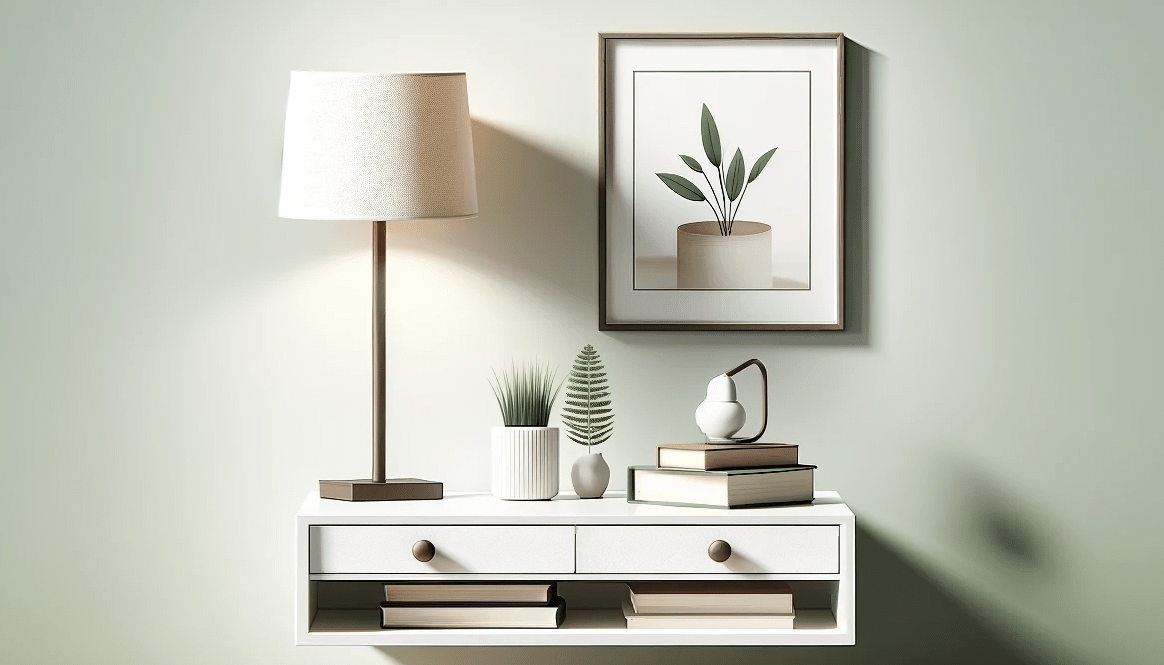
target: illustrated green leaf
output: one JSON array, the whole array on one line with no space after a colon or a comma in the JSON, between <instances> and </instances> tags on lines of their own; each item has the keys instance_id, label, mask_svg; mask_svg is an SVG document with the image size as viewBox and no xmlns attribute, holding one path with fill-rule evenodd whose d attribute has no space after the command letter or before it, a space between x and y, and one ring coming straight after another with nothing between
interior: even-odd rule
<instances>
[{"instance_id":1,"label":"illustrated green leaf","mask_svg":"<svg viewBox=\"0 0 1164 665\"><path fill-rule=\"evenodd\" d=\"M705 103L702 108L701 123L701 136L705 153L712 165L718 168L721 164L722 158L720 136L714 119L708 107Z\"/></svg>"},{"instance_id":2,"label":"illustrated green leaf","mask_svg":"<svg viewBox=\"0 0 1164 665\"><path fill-rule=\"evenodd\" d=\"M679 175L663 173L655 174L673 191L682 197L692 201L706 201L705 197L698 187L685 178Z\"/></svg>"},{"instance_id":3,"label":"illustrated green leaf","mask_svg":"<svg viewBox=\"0 0 1164 665\"><path fill-rule=\"evenodd\" d=\"M726 193L730 201L735 201L740 194L744 184L744 161L741 150L737 148L729 166L726 177Z\"/></svg>"},{"instance_id":4,"label":"illustrated green leaf","mask_svg":"<svg viewBox=\"0 0 1164 665\"><path fill-rule=\"evenodd\" d=\"M767 165L777 148L773 148L762 155L754 164L751 169L747 182L750 183L756 179Z\"/></svg>"},{"instance_id":5,"label":"illustrated green leaf","mask_svg":"<svg viewBox=\"0 0 1164 665\"><path fill-rule=\"evenodd\" d=\"M686 155L680 155L681 158L689 168L699 173L703 173L703 169L701 165L698 161L691 157Z\"/></svg>"}]
</instances>

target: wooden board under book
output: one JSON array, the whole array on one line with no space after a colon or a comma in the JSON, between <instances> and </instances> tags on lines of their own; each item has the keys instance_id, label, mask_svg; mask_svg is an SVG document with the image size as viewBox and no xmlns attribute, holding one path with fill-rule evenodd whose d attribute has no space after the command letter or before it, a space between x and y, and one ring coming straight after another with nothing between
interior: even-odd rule
<instances>
[{"instance_id":1,"label":"wooden board under book","mask_svg":"<svg viewBox=\"0 0 1164 665\"><path fill-rule=\"evenodd\" d=\"M426 605L381 603L381 627L385 629L400 628L559 628L564 619L565 611L564 599L558 597L551 604L521 606L509 605Z\"/></svg>"},{"instance_id":2,"label":"wooden board under book","mask_svg":"<svg viewBox=\"0 0 1164 665\"><path fill-rule=\"evenodd\" d=\"M714 508L731 508L758 507L811 502L813 498L813 465L792 465L772 468L703 471L662 469L651 466L628 466L627 502Z\"/></svg>"},{"instance_id":3,"label":"wooden board under book","mask_svg":"<svg viewBox=\"0 0 1164 665\"><path fill-rule=\"evenodd\" d=\"M481 584L450 582L448 583L384 583L385 602L392 603L432 604L464 604L483 603L506 604L548 604L556 597L556 583L493 583Z\"/></svg>"},{"instance_id":4,"label":"wooden board under book","mask_svg":"<svg viewBox=\"0 0 1164 665\"><path fill-rule=\"evenodd\" d=\"M735 580L693 580L689 581L661 581L629 582L630 601L636 613L647 614L791 614L793 610L793 595L791 587L784 581L760 580L739 581Z\"/></svg>"},{"instance_id":5,"label":"wooden board under book","mask_svg":"<svg viewBox=\"0 0 1164 665\"><path fill-rule=\"evenodd\" d=\"M637 613L628 601L623 601L622 610L628 629L794 629L795 614L707 614L703 615L691 614L655 614Z\"/></svg>"},{"instance_id":6,"label":"wooden board under book","mask_svg":"<svg viewBox=\"0 0 1164 665\"><path fill-rule=\"evenodd\" d=\"M680 443L659 445L656 449L656 466L660 468L670 468L700 470L719 470L794 465L798 463L798 444L726 444Z\"/></svg>"}]
</instances>

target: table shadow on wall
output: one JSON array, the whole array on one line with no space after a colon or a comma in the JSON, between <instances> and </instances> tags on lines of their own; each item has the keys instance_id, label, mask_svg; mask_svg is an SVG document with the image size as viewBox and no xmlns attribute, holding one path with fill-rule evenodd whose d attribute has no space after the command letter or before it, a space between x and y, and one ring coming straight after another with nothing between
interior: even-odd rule
<instances>
[{"instance_id":1,"label":"table shadow on wall","mask_svg":"<svg viewBox=\"0 0 1164 665\"><path fill-rule=\"evenodd\" d=\"M637 665L697 665L726 661L739 664L776 662L794 665L854 664L899 665L907 664L998 665L1034 665L1038 662L1015 650L897 550L874 532L859 525L856 538L857 562L856 647L440 647L376 647L388 661L411 665L447 665L451 663L472 663L476 665L536 665L633 663Z\"/></svg>"}]
</instances>

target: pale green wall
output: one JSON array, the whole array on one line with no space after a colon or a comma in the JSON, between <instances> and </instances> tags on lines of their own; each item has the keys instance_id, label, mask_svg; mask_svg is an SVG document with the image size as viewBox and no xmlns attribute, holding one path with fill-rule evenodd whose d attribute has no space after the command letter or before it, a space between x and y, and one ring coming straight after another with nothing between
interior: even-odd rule
<instances>
[{"instance_id":1,"label":"pale green wall","mask_svg":"<svg viewBox=\"0 0 1164 665\"><path fill-rule=\"evenodd\" d=\"M295 663L610 662L973 663L1155 663L1162 592L1159 479L1164 453L1160 182L1162 153L1159 4L715 1L486 3L426 0L402 2L5 3L0 11L0 518L0 660L13 663ZM608 358L619 410L618 436L604 449L614 468L648 461L652 444L695 436L691 413L708 378L751 356L765 360L773 377L774 439L801 442L803 459L820 465L818 487L841 490L858 516L858 646L850 649L706 650L392 650L292 647L292 515L317 478L365 473L369 424L369 236L366 224L279 221L276 206L287 73L291 69L468 71L483 215L470 224L398 225L390 231L390 457L395 473L442 479L452 488L485 489L486 429L498 420L484 379L491 365L535 355L562 363L589 341ZM842 334L603 334L596 331L597 34L601 31L844 31L850 38L849 329Z\"/></svg>"}]
</instances>

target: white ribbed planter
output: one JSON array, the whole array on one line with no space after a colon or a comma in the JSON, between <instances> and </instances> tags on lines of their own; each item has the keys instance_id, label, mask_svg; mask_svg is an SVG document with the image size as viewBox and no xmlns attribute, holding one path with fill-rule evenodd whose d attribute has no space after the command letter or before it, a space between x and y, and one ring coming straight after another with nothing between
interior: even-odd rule
<instances>
[{"instance_id":1,"label":"white ribbed planter","mask_svg":"<svg viewBox=\"0 0 1164 665\"><path fill-rule=\"evenodd\" d=\"M492 427L492 456L491 491L496 497L506 500L544 500L552 498L558 494L559 482L559 445L558 428L542 427L499 427Z\"/></svg>"}]
</instances>

